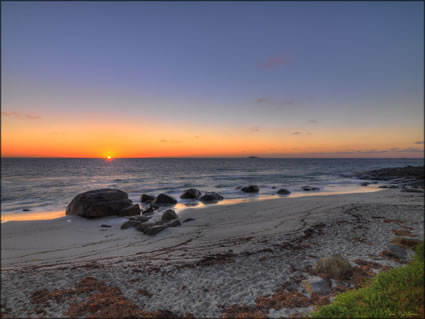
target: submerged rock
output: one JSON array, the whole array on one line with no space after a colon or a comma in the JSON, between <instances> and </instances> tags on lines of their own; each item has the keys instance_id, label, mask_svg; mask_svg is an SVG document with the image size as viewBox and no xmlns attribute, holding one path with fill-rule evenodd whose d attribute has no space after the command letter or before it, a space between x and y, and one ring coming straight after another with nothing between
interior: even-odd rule
<instances>
[{"instance_id":1,"label":"submerged rock","mask_svg":"<svg viewBox=\"0 0 425 319\"><path fill-rule=\"evenodd\" d=\"M177 203L177 200L171 196L162 193L158 195L153 202L155 204L161 204L168 205L172 205Z\"/></svg>"},{"instance_id":2,"label":"submerged rock","mask_svg":"<svg viewBox=\"0 0 425 319\"><path fill-rule=\"evenodd\" d=\"M140 200L143 203L151 202L155 200L155 196L150 195L146 194L142 194Z\"/></svg>"},{"instance_id":3,"label":"submerged rock","mask_svg":"<svg viewBox=\"0 0 425 319\"><path fill-rule=\"evenodd\" d=\"M185 190L183 194L180 197L180 198L185 199L196 199L202 196L201 192L198 189L192 188L189 189Z\"/></svg>"},{"instance_id":4,"label":"submerged rock","mask_svg":"<svg viewBox=\"0 0 425 319\"><path fill-rule=\"evenodd\" d=\"M214 192L207 192L201 197L201 201L207 202L211 202L223 200L223 196L218 193Z\"/></svg>"},{"instance_id":5,"label":"submerged rock","mask_svg":"<svg viewBox=\"0 0 425 319\"><path fill-rule=\"evenodd\" d=\"M287 195L291 193L291 192L286 189L282 188L283 189L279 189L277 192L277 194L282 195Z\"/></svg>"},{"instance_id":6,"label":"submerged rock","mask_svg":"<svg viewBox=\"0 0 425 319\"><path fill-rule=\"evenodd\" d=\"M352 267L349 263L343 256L338 254L339 255L335 255L326 257L320 259L316 265L315 269L316 273L323 273L329 275L333 278L340 279L349 279L352 274Z\"/></svg>"},{"instance_id":7,"label":"submerged rock","mask_svg":"<svg viewBox=\"0 0 425 319\"><path fill-rule=\"evenodd\" d=\"M363 182L359 185L363 186L367 186L371 183L367 182Z\"/></svg>"},{"instance_id":8,"label":"submerged rock","mask_svg":"<svg viewBox=\"0 0 425 319\"><path fill-rule=\"evenodd\" d=\"M122 210L117 214L120 216L133 216L140 215L141 210L138 204L136 204L131 206L130 206Z\"/></svg>"},{"instance_id":9,"label":"submerged rock","mask_svg":"<svg viewBox=\"0 0 425 319\"><path fill-rule=\"evenodd\" d=\"M187 218L182 222L184 223L191 222L189 221L193 221L196 219L192 218Z\"/></svg>"},{"instance_id":10,"label":"submerged rock","mask_svg":"<svg viewBox=\"0 0 425 319\"><path fill-rule=\"evenodd\" d=\"M66 208L66 215L74 215L89 218L96 218L100 217L118 215L119 212L132 205L132 201L128 199L128 194L118 189L100 189L81 193L75 197Z\"/></svg>"},{"instance_id":11,"label":"submerged rock","mask_svg":"<svg viewBox=\"0 0 425 319\"><path fill-rule=\"evenodd\" d=\"M318 191L321 189L317 187L313 187L306 185L308 186L302 186L301 189L305 191Z\"/></svg>"},{"instance_id":12,"label":"submerged rock","mask_svg":"<svg viewBox=\"0 0 425 319\"><path fill-rule=\"evenodd\" d=\"M103 224L99 227L106 228L112 227L112 226L107 224Z\"/></svg>"},{"instance_id":13,"label":"submerged rock","mask_svg":"<svg viewBox=\"0 0 425 319\"><path fill-rule=\"evenodd\" d=\"M250 185L248 186L242 187L241 190L242 191L246 193L258 193L259 191L259 187L256 185Z\"/></svg>"},{"instance_id":14,"label":"submerged rock","mask_svg":"<svg viewBox=\"0 0 425 319\"><path fill-rule=\"evenodd\" d=\"M178 217L174 210L168 209L170 210L166 210L163 214L161 218L161 220L165 221L174 220L172 219L177 219Z\"/></svg>"}]
</instances>

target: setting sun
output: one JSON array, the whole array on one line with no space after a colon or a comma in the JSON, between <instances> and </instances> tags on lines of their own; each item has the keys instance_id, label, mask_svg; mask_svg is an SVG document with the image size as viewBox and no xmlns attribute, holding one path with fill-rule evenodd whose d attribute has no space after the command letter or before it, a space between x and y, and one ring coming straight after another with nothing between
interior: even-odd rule
<instances>
[{"instance_id":1,"label":"setting sun","mask_svg":"<svg viewBox=\"0 0 425 319\"><path fill-rule=\"evenodd\" d=\"M112 158L109 154L107 157L108 160L111 160Z\"/></svg>"}]
</instances>

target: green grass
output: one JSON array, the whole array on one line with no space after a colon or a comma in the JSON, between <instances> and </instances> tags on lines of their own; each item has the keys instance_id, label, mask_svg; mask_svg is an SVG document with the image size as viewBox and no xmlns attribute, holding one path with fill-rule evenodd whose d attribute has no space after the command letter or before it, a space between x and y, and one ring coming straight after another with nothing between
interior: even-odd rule
<instances>
[{"instance_id":1,"label":"green grass","mask_svg":"<svg viewBox=\"0 0 425 319\"><path fill-rule=\"evenodd\" d=\"M311 314L311 318L424 318L424 240L417 246L415 257L408 265L398 268L379 273L367 287L362 288L345 292L337 296L332 304L320 307L319 309Z\"/></svg>"}]
</instances>

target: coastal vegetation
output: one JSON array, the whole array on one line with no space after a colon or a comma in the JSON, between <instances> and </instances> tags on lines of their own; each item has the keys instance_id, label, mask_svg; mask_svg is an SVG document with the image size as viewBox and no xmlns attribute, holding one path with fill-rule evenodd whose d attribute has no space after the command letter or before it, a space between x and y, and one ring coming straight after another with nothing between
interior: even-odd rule
<instances>
[{"instance_id":1,"label":"coastal vegetation","mask_svg":"<svg viewBox=\"0 0 425 319\"><path fill-rule=\"evenodd\" d=\"M355 290L345 292L337 296L335 300L332 304L320 307L317 311L312 314L312 318L424 318L424 240L417 246L414 258L408 265L383 272L379 274L370 282L365 287Z\"/></svg>"}]
</instances>

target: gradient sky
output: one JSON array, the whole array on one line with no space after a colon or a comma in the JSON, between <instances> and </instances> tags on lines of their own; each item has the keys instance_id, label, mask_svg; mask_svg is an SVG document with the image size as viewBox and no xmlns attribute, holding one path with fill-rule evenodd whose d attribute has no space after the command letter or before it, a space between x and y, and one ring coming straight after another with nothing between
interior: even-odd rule
<instances>
[{"instance_id":1,"label":"gradient sky","mask_svg":"<svg viewBox=\"0 0 425 319\"><path fill-rule=\"evenodd\" d=\"M416 2L164 2L31 2L2 2L2 135L1 156L96 157L238 156L253 155L275 157L424 157L424 2Z\"/></svg>"}]
</instances>

